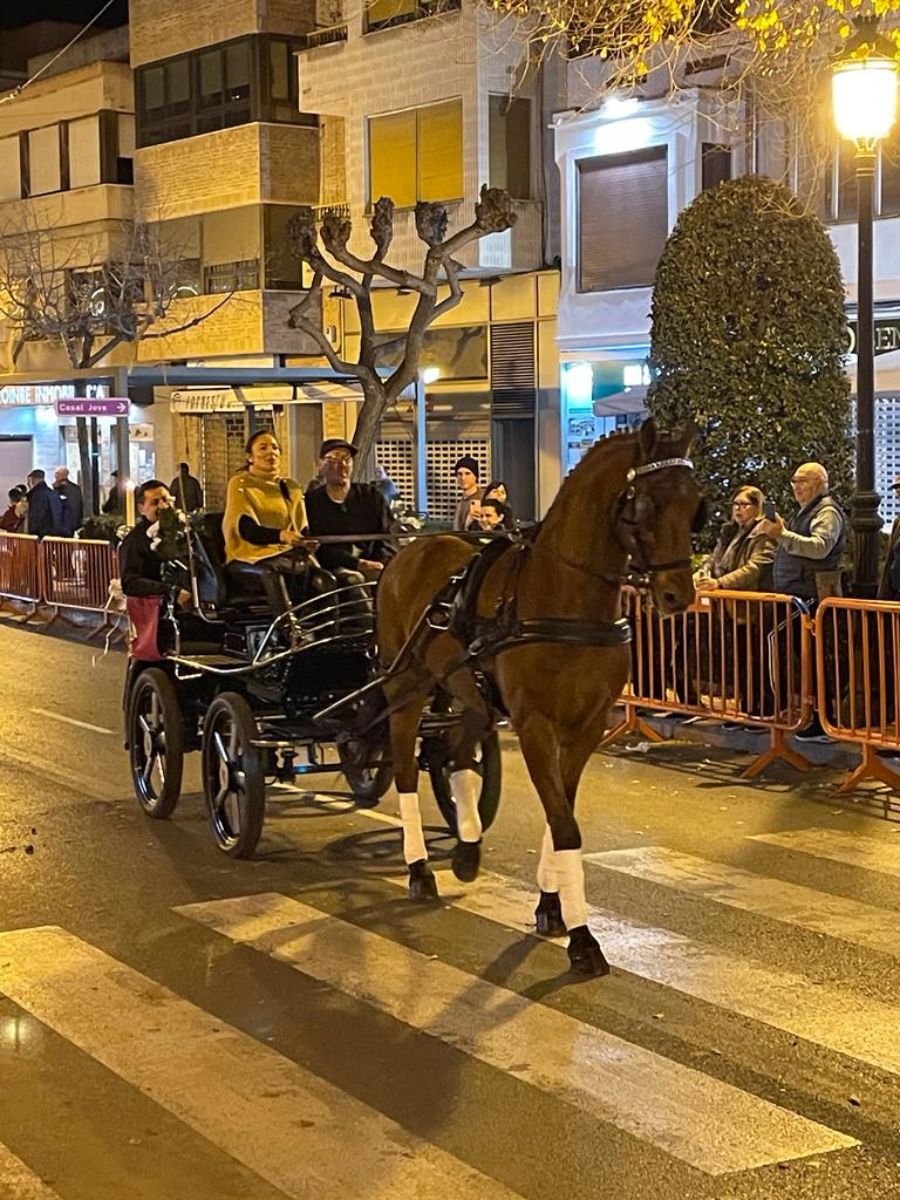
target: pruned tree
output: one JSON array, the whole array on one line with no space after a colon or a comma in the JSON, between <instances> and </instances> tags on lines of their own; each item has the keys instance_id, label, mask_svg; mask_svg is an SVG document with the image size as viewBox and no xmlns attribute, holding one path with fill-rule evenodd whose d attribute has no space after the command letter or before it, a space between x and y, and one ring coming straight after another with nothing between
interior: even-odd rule
<instances>
[{"instance_id":1,"label":"pruned tree","mask_svg":"<svg viewBox=\"0 0 900 1200\"><path fill-rule=\"evenodd\" d=\"M647 396L648 408L661 424L671 427L694 419L703 432L695 450L698 473L714 514L707 535L714 539L734 490L745 483L760 486L784 513L791 508L790 476L797 465L808 460L822 461L840 498L850 491L851 463L849 383L844 367L848 333L843 309L844 289L837 254L820 220L805 212L789 190L765 177L746 176L705 191L681 213L657 265L652 304L651 361L654 377Z\"/></svg>"},{"instance_id":2,"label":"pruned tree","mask_svg":"<svg viewBox=\"0 0 900 1200\"><path fill-rule=\"evenodd\" d=\"M321 243L313 208L300 207L288 223L290 253L309 266L313 279L309 290L290 313L290 325L309 334L334 370L358 380L364 397L353 439L363 460L375 442L384 412L417 377L425 333L435 320L456 306L462 298L461 266L456 257L466 246L488 235L505 231L514 225L517 217L507 192L483 186L472 223L448 236L448 215L445 205L420 201L415 210L416 232L427 248L420 274L392 266L386 260L393 239L394 203L384 196L376 202L368 229L375 247L370 258L361 258L349 248L352 226L350 219L334 212L326 215L321 225ZM377 334L372 305L372 289L376 279L416 293L418 298L405 336L400 363L386 376L379 375L379 350L397 337ZM358 362L350 362L341 357L323 331L319 318L323 284L327 282L349 291L358 309L361 334Z\"/></svg>"},{"instance_id":3,"label":"pruned tree","mask_svg":"<svg viewBox=\"0 0 900 1200\"><path fill-rule=\"evenodd\" d=\"M176 303L197 292L185 280L185 262L177 247L166 246L156 226L121 221L107 241L70 239L61 228L40 228L27 210L23 223L0 232L0 317L7 323L11 363L15 365L28 341L43 341L62 348L72 369L85 370L101 364L118 346L181 333L200 324L231 300L231 293L212 297L201 313L193 309L181 319ZM76 419L86 512L95 511L96 498L93 494L87 421Z\"/></svg>"}]
</instances>

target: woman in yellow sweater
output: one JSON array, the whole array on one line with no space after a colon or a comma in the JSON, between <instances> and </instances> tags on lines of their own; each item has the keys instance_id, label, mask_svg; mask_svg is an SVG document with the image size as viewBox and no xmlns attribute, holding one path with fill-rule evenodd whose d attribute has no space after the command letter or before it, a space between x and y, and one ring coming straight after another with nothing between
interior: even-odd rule
<instances>
[{"instance_id":1,"label":"woman in yellow sweater","mask_svg":"<svg viewBox=\"0 0 900 1200\"><path fill-rule=\"evenodd\" d=\"M226 553L226 571L238 584L250 574L259 580L275 613L285 612L301 595L308 571L309 553L316 543L302 534L307 522L302 490L297 482L280 475L281 450L276 437L269 431L257 431L246 442L247 469L229 480L223 525Z\"/></svg>"}]
</instances>

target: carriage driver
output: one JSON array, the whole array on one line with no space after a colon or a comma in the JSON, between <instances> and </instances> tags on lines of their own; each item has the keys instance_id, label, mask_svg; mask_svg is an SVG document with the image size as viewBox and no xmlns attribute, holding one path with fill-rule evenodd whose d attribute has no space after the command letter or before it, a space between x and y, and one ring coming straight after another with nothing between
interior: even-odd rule
<instances>
[{"instance_id":1,"label":"carriage driver","mask_svg":"<svg viewBox=\"0 0 900 1200\"><path fill-rule=\"evenodd\" d=\"M166 485L158 480L148 480L135 490L135 503L140 516L134 527L124 539L120 548L120 579L122 590L126 596L137 597L166 596L170 589L161 581L162 561L153 550L149 533L150 527L157 521L160 510L172 507L173 499ZM178 606L183 609L189 608L192 602L191 593L184 588L179 588L176 599Z\"/></svg>"},{"instance_id":2,"label":"carriage driver","mask_svg":"<svg viewBox=\"0 0 900 1200\"><path fill-rule=\"evenodd\" d=\"M275 435L268 431L256 431L246 442L247 468L229 480L223 526L226 554L226 572L238 587L251 576L263 589L274 614L281 615L302 597L307 585L311 551L316 543L305 535L307 520L303 494L299 483L281 475L281 448Z\"/></svg>"}]
</instances>

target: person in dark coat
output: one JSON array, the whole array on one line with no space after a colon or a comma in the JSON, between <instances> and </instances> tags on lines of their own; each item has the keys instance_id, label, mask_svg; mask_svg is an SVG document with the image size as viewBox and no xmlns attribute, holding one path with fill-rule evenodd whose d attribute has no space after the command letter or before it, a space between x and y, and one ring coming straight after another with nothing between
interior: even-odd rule
<instances>
[{"instance_id":1,"label":"person in dark coat","mask_svg":"<svg viewBox=\"0 0 900 1200\"><path fill-rule=\"evenodd\" d=\"M120 579L122 590L126 596L139 597L158 596L163 597L168 595L169 587L162 582L162 561L154 551L148 531L157 520L161 509L171 507L174 501L166 485L158 480L149 480L135 490L135 504L140 515L134 527L123 540L120 549ZM180 607L187 608L191 603L191 593L182 588L178 591L177 600Z\"/></svg>"},{"instance_id":2,"label":"person in dark coat","mask_svg":"<svg viewBox=\"0 0 900 1200\"><path fill-rule=\"evenodd\" d=\"M51 535L64 536L62 502L45 481L45 472L37 468L27 476L28 491L26 497L27 509L25 531L40 538Z\"/></svg>"},{"instance_id":3,"label":"person in dark coat","mask_svg":"<svg viewBox=\"0 0 900 1200\"><path fill-rule=\"evenodd\" d=\"M391 532L393 519L388 505L380 491L373 484L352 482L353 465L356 449L344 439L333 438L323 441L319 453L319 469L325 485L306 494L306 510L309 534L313 537L346 534L362 534L358 543L321 545L317 551L318 561L325 570L356 572L369 579L376 579L395 549L385 540L366 541L365 534L383 534Z\"/></svg>"},{"instance_id":4,"label":"person in dark coat","mask_svg":"<svg viewBox=\"0 0 900 1200\"><path fill-rule=\"evenodd\" d=\"M170 490L179 508L186 513L195 512L203 508L204 495L200 481L189 472L189 465L183 461L179 466L179 473L173 480L170 486Z\"/></svg>"},{"instance_id":5,"label":"person in dark coat","mask_svg":"<svg viewBox=\"0 0 900 1200\"><path fill-rule=\"evenodd\" d=\"M877 594L878 600L900 601L900 517L896 517L890 533L886 556L879 583ZM894 479L892 486L895 497L900 497L900 475Z\"/></svg>"},{"instance_id":6,"label":"person in dark coat","mask_svg":"<svg viewBox=\"0 0 900 1200\"><path fill-rule=\"evenodd\" d=\"M69 478L69 469L65 467L58 467L55 472L53 490L60 498L62 505L62 521L66 536L71 538L81 526L83 518L83 495L80 487Z\"/></svg>"},{"instance_id":7,"label":"person in dark coat","mask_svg":"<svg viewBox=\"0 0 900 1200\"><path fill-rule=\"evenodd\" d=\"M113 470L111 474L111 480L109 493L101 511L105 514L126 513L126 508L127 479L120 475L119 470Z\"/></svg>"}]
</instances>

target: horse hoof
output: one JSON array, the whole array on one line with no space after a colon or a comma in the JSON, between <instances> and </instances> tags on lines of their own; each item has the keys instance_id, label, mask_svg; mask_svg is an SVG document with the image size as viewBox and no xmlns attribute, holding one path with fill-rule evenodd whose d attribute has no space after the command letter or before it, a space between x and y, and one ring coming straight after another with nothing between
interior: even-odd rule
<instances>
[{"instance_id":1,"label":"horse hoof","mask_svg":"<svg viewBox=\"0 0 900 1200\"><path fill-rule=\"evenodd\" d=\"M454 848L451 865L453 873L457 879L463 882L473 882L479 873L481 854L481 842L463 842L459 841Z\"/></svg>"},{"instance_id":2,"label":"horse hoof","mask_svg":"<svg viewBox=\"0 0 900 1200\"><path fill-rule=\"evenodd\" d=\"M560 901L558 893L550 893L542 891L540 899L535 911L536 932L538 936L550 938L564 936L567 931L562 915Z\"/></svg>"},{"instance_id":3,"label":"horse hoof","mask_svg":"<svg viewBox=\"0 0 900 1200\"><path fill-rule=\"evenodd\" d=\"M579 975L595 977L609 974L610 967L598 943L591 933L587 926L581 926L569 931L570 938L568 948L571 971Z\"/></svg>"},{"instance_id":4,"label":"horse hoof","mask_svg":"<svg viewBox=\"0 0 900 1200\"><path fill-rule=\"evenodd\" d=\"M411 899L418 901L424 901L435 900L439 898L436 881L426 860L422 860L409 865L409 894Z\"/></svg>"}]
</instances>

